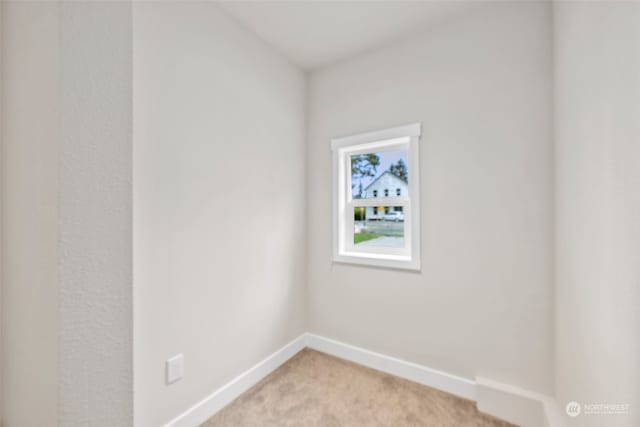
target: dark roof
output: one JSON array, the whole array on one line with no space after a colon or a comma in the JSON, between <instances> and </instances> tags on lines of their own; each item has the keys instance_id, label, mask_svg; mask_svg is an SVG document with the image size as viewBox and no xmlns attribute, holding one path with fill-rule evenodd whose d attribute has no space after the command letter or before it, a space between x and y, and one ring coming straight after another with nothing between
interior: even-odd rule
<instances>
[{"instance_id":1,"label":"dark roof","mask_svg":"<svg viewBox=\"0 0 640 427\"><path fill-rule=\"evenodd\" d=\"M389 174L395 178L399 181L406 185L408 182L400 178L396 175L392 173L391 173L389 169L387 169L387 170L374 179L364 190L365 191L375 183L382 177L387 174Z\"/></svg>"}]
</instances>

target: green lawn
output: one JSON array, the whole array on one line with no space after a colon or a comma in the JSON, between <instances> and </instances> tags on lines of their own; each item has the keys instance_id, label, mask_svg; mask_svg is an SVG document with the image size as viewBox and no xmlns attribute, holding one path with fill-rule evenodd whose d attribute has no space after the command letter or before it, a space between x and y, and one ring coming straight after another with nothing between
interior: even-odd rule
<instances>
[{"instance_id":1,"label":"green lawn","mask_svg":"<svg viewBox=\"0 0 640 427\"><path fill-rule=\"evenodd\" d=\"M383 236L383 234L377 233L361 233L357 234L354 234L354 244L356 244L360 243L364 241L375 239Z\"/></svg>"}]
</instances>

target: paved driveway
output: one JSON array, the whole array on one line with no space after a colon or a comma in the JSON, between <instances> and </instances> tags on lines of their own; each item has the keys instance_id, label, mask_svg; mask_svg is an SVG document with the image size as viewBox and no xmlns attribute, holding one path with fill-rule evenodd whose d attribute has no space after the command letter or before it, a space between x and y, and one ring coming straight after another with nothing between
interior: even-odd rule
<instances>
[{"instance_id":1,"label":"paved driveway","mask_svg":"<svg viewBox=\"0 0 640 427\"><path fill-rule=\"evenodd\" d=\"M364 241L355 245L358 246L364 246L369 247L373 246L378 247L399 248L404 247L404 237L388 236L384 236L377 238L373 239Z\"/></svg>"}]
</instances>

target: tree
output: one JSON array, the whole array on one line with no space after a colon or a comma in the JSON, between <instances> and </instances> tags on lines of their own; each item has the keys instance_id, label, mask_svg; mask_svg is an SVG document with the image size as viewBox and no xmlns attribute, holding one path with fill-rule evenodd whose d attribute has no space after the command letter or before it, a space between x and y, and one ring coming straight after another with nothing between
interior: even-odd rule
<instances>
[{"instance_id":1,"label":"tree","mask_svg":"<svg viewBox=\"0 0 640 427\"><path fill-rule=\"evenodd\" d=\"M402 159L399 159L397 163L391 165L389 169L390 172L394 175L406 182L408 182L408 172L407 167L405 163Z\"/></svg>"},{"instance_id":2,"label":"tree","mask_svg":"<svg viewBox=\"0 0 640 427\"><path fill-rule=\"evenodd\" d=\"M374 153L370 153L366 154L363 154L351 156L351 165L352 187L352 191L356 185L355 183L357 179L359 187L357 194L353 197L362 198L363 192L362 179L375 176L376 170L380 162L379 156Z\"/></svg>"}]
</instances>

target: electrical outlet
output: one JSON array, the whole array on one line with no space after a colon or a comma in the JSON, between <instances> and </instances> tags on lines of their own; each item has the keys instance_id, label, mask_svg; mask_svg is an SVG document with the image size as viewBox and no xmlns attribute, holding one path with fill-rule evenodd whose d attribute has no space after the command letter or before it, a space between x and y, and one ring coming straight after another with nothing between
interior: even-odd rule
<instances>
[{"instance_id":1,"label":"electrical outlet","mask_svg":"<svg viewBox=\"0 0 640 427\"><path fill-rule=\"evenodd\" d=\"M183 354L179 354L167 360L166 365L166 381L167 385L171 384L181 379L184 375L184 358Z\"/></svg>"}]
</instances>

